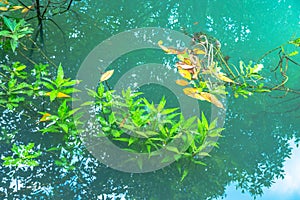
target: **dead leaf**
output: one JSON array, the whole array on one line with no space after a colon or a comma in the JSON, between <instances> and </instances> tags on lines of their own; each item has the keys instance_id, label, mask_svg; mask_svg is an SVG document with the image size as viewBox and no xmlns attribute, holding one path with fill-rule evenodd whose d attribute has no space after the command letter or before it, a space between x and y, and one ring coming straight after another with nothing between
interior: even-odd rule
<instances>
[{"instance_id":1,"label":"dead leaf","mask_svg":"<svg viewBox=\"0 0 300 200\"><path fill-rule=\"evenodd\" d=\"M182 69L187 69L185 70L190 69L196 68L194 67L196 66L185 64L187 63L181 62L177 62L176 65L177 69L179 67Z\"/></svg>"},{"instance_id":2,"label":"dead leaf","mask_svg":"<svg viewBox=\"0 0 300 200\"><path fill-rule=\"evenodd\" d=\"M176 80L176 84L181 86L185 86L189 85L189 82L188 82L184 80Z\"/></svg>"},{"instance_id":3,"label":"dead leaf","mask_svg":"<svg viewBox=\"0 0 300 200\"><path fill-rule=\"evenodd\" d=\"M194 48L193 51L193 53L197 55L201 54L205 55L207 53L205 51L198 48Z\"/></svg>"},{"instance_id":4,"label":"dead leaf","mask_svg":"<svg viewBox=\"0 0 300 200\"><path fill-rule=\"evenodd\" d=\"M191 80L192 76L191 78L191 73L187 70L183 69L179 69L181 70L178 70L179 74L184 78L189 79L187 80Z\"/></svg>"},{"instance_id":5,"label":"dead leaf","mask_svg":"<svg viewBox=\"0 0 300 200\"><path fill-rule=\"evenodd\" d=\"M20 12L22 13L26 13L34 7L32 4L31 6L29 6L25 8Z\"/></svg>"},{"instance_id":6,"label":"dead leaf","mask_svg":"<svg viewBox=\"0 0 300 200\"><path fill-rule=\"evenodd\" d=\"M183 90L184 94L189 95L196 93L198 93L198 89L197 88L193 88L189 87L191 88L184 88Z\"/></svg>"},{"instance_id":7,"label":"dead leaf","mask_svg":"<svg viewBox=\"0 0 300 200\"><path fill-rule=\"evenodd\" d=\"M0 0L0 4L1 3L8 5L10 3L6 0Z\"/></svg>"},{"instance_id":8,"label":"dead leaf","mask_svg":"<svg viewBox=\"0 0 300 200\"><path fill-rule=\"evenodd\" d=\"M52 115L48 113L47 113L43 114L43 115L39 121L40 122L42 122L50 120L49 117L50 116Z\"/></svg>"},{"instance_id":9,"label":"dead leaf","mask_svg":"<svg viewBox=\"0 0 300 200\"><path fill-rule=\"evenodd\" d=\"M7 11L9 9L6 7L0 7L0 11Z\"/></svg>"},{"instance_id":10,"label":"dead leaf","mask_svg":"<svg viewBox=\"0 0 300 200\"><path fill-rule=\"evenodd\" d=\"M110 70L108 71L103 74L102 75L100 79L100 82L106 81L107 80L113 75L114 71L115 70Z\"/></svg>"},{"instance_id":11,"label":"dead leaf","mask_svg":"<svg viewBox=\"0 0 300 200\"><path fill-rule=\"evenodd\" d=\"M59 91L56 97L59 98L69 98L70 96L64 93L60 92Z\"/></svg>"},{"instance_id":12,"label":"dead leaf","mask_svg":"<svg viewBox=\"0 0 300 200\"><path fill-rule=\"evenodd\" d=\"M212 94L211 94L207 92L200 92L201 97L202 97L207 101L212 103L216 106L220 108L224 109L224 107L222 103L217 99L217 97Z\"/></svg>"},{"instance_id":13,"label":"dead leaf","mask_svg":"<svg viewBox=\"0 0 300 200\"><path fill-rule=\"evenodd\" d=\"M161 40L159 41L158 42L159 47L163 50L168 54L182 54L185 52L183 51L178 51L178 50L173 48L169 48L161 44L163 44L163 41Z\"/></svg>"},{"instance_id":14,"label":"dead leaf","mask_svg":"<svg viewBox=\"0 0 300 200\"><path fill-rule=\"evenodd\" d=\"M58 92L56 96L58 98L69 98L70 96L64 93L60 92ZM46 94L45 92L45 96L50 96L51 92L47 92Z\"/></svg>"},{"instance_id":15,"label":"dead leaf","mask_svg":"<svg viewBox=\"0 0 300 200\"><path fill-rule=\"evenodd\" d=\"M23 6L14 6L13 5L12 10L18 10L23 8Z\"/></svg>"},{"instance_id":16,"label":"dead leaf","mask_svg":"<svg viewBox=\"0 0 300 200\"><path fill-rule=\"evenodd\" d=\"M218 100L216 96L207 92L201 92L199 93L197 88L184 88L183 90L184 94L193 98L198 99L203 101L207 101L211 103L220 108L224 109L224 107L222 103Z\"/></svg>"},{"instance_id":17,"label":"dead leaf","mask_svg":"<svg viewBox=\"0 0 300 200\"><path fill-rule=\"evenodd\" d=\"M235 83L234 81L222 74L216 74L216 77L221 80L226 82Z\"/></svg>"}]
</instances>

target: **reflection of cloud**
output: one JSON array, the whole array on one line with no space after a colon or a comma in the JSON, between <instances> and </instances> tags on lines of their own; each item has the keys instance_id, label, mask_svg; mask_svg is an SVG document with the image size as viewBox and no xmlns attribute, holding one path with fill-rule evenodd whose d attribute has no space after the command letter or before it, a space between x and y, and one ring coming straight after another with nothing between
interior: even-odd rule
<instances>
[{"instance_id":1,"label":"reflection of cloud","mask_svg":"<svg viewBox=\"0 0 300 200\"><path fill-rule=\"evenodd\" d=\"M264 193L260 198L259 196L255 199L260 200L283 200L281 199L288 200L300 200L300 148L297 148L293 141L290 142L292 149L292 153L291 158L286 160L284 164L284 168L285 174L284 179L275 180L276 182L268 189L264 188ZM247 193L242 194L240 190L235 190L234 183L230 185L226 189L227 196L224 200L241 200L239 199L248 200L254 199Z\"/></svg>"},{"instance_id":2,"label":"reflection of cloud","mask_svg":"<svg viewBox=\"0 0 300 200\"><path fill-rule=\"evenodd\" d=\"M280 195L284 194L285 195L300 195L300 148L297 148L295 144L291 141L291 145L293 148L291 158L291 159L286 160L284 168L285 174L285 176L283 180L277 180L275 184L270 188L270 192L279 194Z\"/></svg>"}]
</instances>

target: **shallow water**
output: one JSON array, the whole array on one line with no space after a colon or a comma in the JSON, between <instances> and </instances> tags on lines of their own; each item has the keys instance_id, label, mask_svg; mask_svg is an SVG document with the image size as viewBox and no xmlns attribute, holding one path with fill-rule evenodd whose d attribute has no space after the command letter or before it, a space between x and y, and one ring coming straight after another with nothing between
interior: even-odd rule
<instances>
[{"instance_id":1,"label":"shallow water","mask_svg":"<svg viewBox=\"0 0 300 200\"><path fill-rule=\"evenodd\" d=\"M247 99L227 97L228 107L226 114L223 137L218 140L220 146L211 151L211 157L204 159L208 166L196 166L190 169L189 175L181 182L176 167L172 165L154 172L133 174L119 171L109 168L99 162L86 151L74 159L76 170L69 173L53 164L55 155L46 157L43 161L43 166L17 173L12 179L8 168L1 167L0 197L26 199L181 199L220 199L224 197L229 200L242 199L253 199L253 195L258 195L257 200L282 199L291 200L300 198L299 165L298 150L294 144L294 140L300 140L299 111L288 111L299 106L299 98L284 103L284 99L273 98L269 95L258 94ZM203 31L219 39L222 44L222 51L230 56L230 62L237 64L241 60L247 62L251 60L256 61L261 55L300 34L300 0L257 1L253 0L235 0L221 1L214 0L162 1L141 1L133 0L95 1L75 1L71 8L76 12L68 12L53 19L64 30L64 35L48 21L46 28L45 52L57 63L62 63L68 76L75 77L85 58L98 44L114 35L130 29L148 27L166 28L178 31L191 33ZM136 51L114 61L109 67L118 69L120 74L144 63L162 63L171 58L158 51ZM176 99L168 90L148 86L143 89L146 97L156 101L166 95L172 106L177 105ZM16 140L24 142L31 141L39 142L43 140L42 136L23 128ZM298 69L291 65L289 85L294 86L299 81ZM266 75L277 64L276 55L264 60ZM11 114L3 113L2 122L11 120ZM5 154L10 146L6 144L0 148L1 154ZM207 104L199 107L207 110ZM20 127L24 126L22 122L18 121ZM239 186L238 191L233 188ZM276 179L283 178L282 182Z\"/></svg>"}]
</instances>

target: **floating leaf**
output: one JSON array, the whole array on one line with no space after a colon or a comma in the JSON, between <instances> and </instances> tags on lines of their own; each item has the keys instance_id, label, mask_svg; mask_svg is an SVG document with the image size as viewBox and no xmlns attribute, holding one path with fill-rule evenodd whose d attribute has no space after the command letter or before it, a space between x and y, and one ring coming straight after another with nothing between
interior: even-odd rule
<instances>
[{"instance_id":1,"label":"floating leaf","mask_svg":"<svg viewBox=\"0 0 300 200\"><path fill-rule=\"evenodd\" d=\"M198 93L193 93L188 95L189 97L190 95L190 97L204 101L207 100Z\"/></svg>"},{"instance_id":2,"label":"floating leaf","mask_svg":"<svg viewBox=\"0 0 300 200\"><path fill-rule=\"evenodd\" d=\"M217 99L217 97L212 94L211 94L207 92L200 92L201 97L202 97L207 101L212 103L216 106L220 108L223 108L224 110L224 107L222 103Z\"/></svg>"},{"instance_id":3,"label":"floating leaf","mask_svg":"<svg viewBox=\"0 0 300 200\"><path fill-rule=\"evenodd\" d=\"M114 71L115 70L110 70L108 71L103 74L102 75L100 79L100 82L106 81L107 80L113 75Z\"/></svg>"},{"instance_id":4,"label":"floating leaf","mask_svg":"<svg viewBox=\"0 0 300 200\"><path fill-rule=\"evenodd\" d=\"M289 42L291 44L293 44L297 46L300 46L300 38L298 38L294 40Z\"/></svg>"},{"instance_id":5,"label":"floating leaf","mask_svg":"<svg viewBox=\"0 0 300 200\"><path fill-rule=\"evenodd\" d=\"M42 122L50 120L49 117L52 115L48 113L44 113L40 120L38 121L41 122Z\"/></svg>"},{"instance_id":6,"label":"floating leaf","mask_svg":"<svg viewBox=\"0 0 300 200\"><path fill-rule=\"evenodd\" d=\"M184 94L188 95L188 96L192 94L198 93L198 89L196 88L184 88L183 90Z\"/></svg>"},{"instance_id":7,"label":"floating leaf","mask_svg":"<svg viewBox=\"0 0 300 200\"><path fill-rule=\"evenodd\" d=\"M161 40L159 41L158 42L159 47L163 50L168 54L181 54L184 52L181 52L173 48L169 48L161 44L163 44L163 41Z\"/></svg>"},{"instance_id":8,"label":"floating leaf","mask_svg":"<svg viewBox=\"0 0 300 200\"><path fill-rule=\"evenodd\" d=\"M183 69L187 70L189 69L193 69L196 67L194 65L190 65L183 62L178 62L177 61L176 66L178 69Z\"/></svg>"},{"instance_id":9,"label":"floating leaf","mask_svg":"<svg viewBox=\"0 0 300 200\"><path fill-rule=\"evenodd\" d=\"M70 96L64 93L60 92L58 92L56 96L56 98L69 98ZM45 93L45 96L51 96L51 93L53 92L49 92Z\"/></svg>"},{"instance_id":10,"label":"floating leaf","mask_svg":"<svg viewBox=\"0 0 300 200\"><path fill-rule=\"evenodd\" d=\"M7 11L9 9L6 7L0 7L0 11Z\"/></svg>"},{"instance_id":11,"label":"floating leaf","mask_svg":"<svg viewBox=\"0 0 300 200\"><path fill-rule=\"evenodd\" d=\"M185 86L189 85L189 82L188 82L184 80L176 80L176 84L181 86Z\"/></svg>"},{"instance_id":12,"label":"floating leaf","mask_svg":"<svg viewBox=\"0 0 300 200\"><path fill-rule=\"evenodd\" d=\"M184 53L178 54L177 57L180 61L184 61L184 59L189 58L189 55L185 49Z\"/></svg>"},{"instance_id":13,"label":"floating leaf","mask_svg":"<svg viewBox=\"0 0 300 200\"><path fill-rule=\"evenodd\" d=\"M206 54L206 52L205 51L198 48L194 48L193 51L193 53L198 55L201 54Z\"/></svg>"},{"instance_id":14,"label":"floating leaf","mask_svg":"<svg viewBox=\"0 0 300 200\"><path fill-rule=\"evenodd\" d=\"M13 5L12 10L18 10L23 8L23 6L14 6Z\"/></svg>"},{"instance_id":15,"label":"floating leaf","mask_svg":"<svg viewBox=\"0 0 300 200\"><path fill-rule=\"evenodd\" d=\"M299 52L298 51L294 51L290 53L287 55L291 57L297 55Z\"/></svg>"},{"instance_id":16,"label":"floating leaf","mask_svg":"<svg viewBox=\"0 0 300 200\"><path fill-rule=\"evenodd\" d=\"M59 91L56 97L59 98L69 98L70 96L64 93L60 92Z\"/></svg>"},{"instance_id":17,"label":"floating leaf","mask_svg":"<svg viewBox=\"0 0 300 200\"><path fill-rule=\"evenodd\" d=\"M224 75L220 73L219 73L215 75L217 76L216 77L221 80L226 82L235 83L234 81Z\"/></svg>"},{"instance_id":18,"label":"floating leaf","mask_svg":"<svg viewBox=\"0 0 300 200\"><path fill-rule=\"evenodd\" d=\"M30 6L29 6L25 8L20 12L22 13L26 13L35 6L32 6L34 5Z\"/></svg>"},{"instance_id":19,"label":"floating leaf","mask_svg":"<svg viewBox=\"0 0 300 200\"><path fill-rule=\"evenodd\" d=\"M191 76L190 72L188 70L180 69L178 71L180 75L184 78L189 79L187 80L191 80L192 77Z\"/></svg>"},{"instance_id":20,"label":"floating leaf","mask_svg":"<svg viewBox=\"0 0 300 200\"><path fill-rule=\"evenodd\" d=\"M190 172L186 169L184 169L182 176L180 181L182 182L188 174Z\"/></svg>"}]
</instances>

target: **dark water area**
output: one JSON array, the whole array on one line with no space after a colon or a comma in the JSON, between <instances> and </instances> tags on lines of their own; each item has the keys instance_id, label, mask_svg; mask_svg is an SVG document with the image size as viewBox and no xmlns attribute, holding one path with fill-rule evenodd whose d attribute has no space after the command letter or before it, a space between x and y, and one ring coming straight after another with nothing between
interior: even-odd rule
<instances>
[{"instance_id":1,"label":"dark water area","mask_svg":"<svg viewBox=\"0 0 300 200\"><path fill-rule=\"evenodd\" d=\"M149 173L128 173L112 169L99 162L83 147L75 149L70 159L76 169L70 171L55 165L54 160L65 154L69 156L67 151L58 153L48 153L42 158L40 166L23 170L15 170L0 165L0 199L147 199L151 200L166 199L224 199L229 200L248 199L275 200L283 199L287 200L300 199L300 161L298 144L300 140L300 99L290 94L283 98L278 98L277 92L270 94L255 94L246 99L241 97L237 99L230 95L226 98L227 106L223 135L219 140L219 148L215 148L210 152L211 156L203 159L207 166L193 165L188 175L182 182L175 164ZM230 57L230 61L236 65L242 60L247 63L251 60L255 62L266 52L300 35L300 0L264 0L260 1L250 0L198 0L174 1L124 0L102 1L82 0L73 2L70 11L54 17L53 19L61 29L49 21L45 26L45 40L44 50L54 63L60 63L64 66L66 76L75 78L84 60L97 45L113 36L132 29L148 27L166 28L184 33L205 32L220 40L223 52ZM0 118L1 132L0 154L5 156L12 146L6 142L6 132L17 133L10 142L25 143L33 141L46 147L51 147L51 142L61 141L61 136L42 135L30 128L20 116L15 116L12 112L5 110ZM120 76L136 66L148 63L163 63L172 67L172 57L157 50L142 50L123 55L112 62L108 68L117 69ZM179 105L171 91L154 85L141 87L147 98L157 101L165 95L170 107ZM275 53L263 60L265 76L272 80L273 76L270 71L277 65L278 57ZM298 83L300 78L299 66L291 65L289 69L289 79L288 86L299 89ZM201 103L199 108L209 112L209 104ZM299 61L299 54L294 58ZM100 66L90 66L95 68Z\"/></svg>"}]
</instances>

